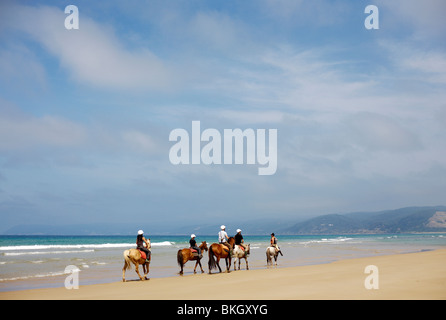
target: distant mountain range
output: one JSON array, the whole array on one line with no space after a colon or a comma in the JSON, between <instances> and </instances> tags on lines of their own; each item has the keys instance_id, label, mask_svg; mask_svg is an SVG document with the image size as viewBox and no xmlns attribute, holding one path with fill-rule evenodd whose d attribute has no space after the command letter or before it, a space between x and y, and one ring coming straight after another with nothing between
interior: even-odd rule
<instances>
[{"instance_id":1,"label":"distant mountain range","mask_svg":"<svg viewBox=\"0 0 446 320\"><path fill-rule=\"evenodd\" d=\"M319 216L302 222L297 223L290 227L280 231L284 234L350 234L373 233L393 233L416 232L425 232L446 231L446 206L430 206L428 207L410 207L393 210L389 210L376 212L360 212L344 214L331 214Z\"/></svg>"},{"instance_id":2,"label":"distant mountain range","mask_svg":"<svg viewBox=\"0 0 446 320\"><path fill-rule=\"evenodd\" d=\"M241 228L244 235L268 235L272 232L288 235L335 234L389 233L420 232L446 232L446 206L427 206L425 207L411 207L375 212L358 212L343 214L327 214L298 222L275 219L267 219L236 221L227 221L227 230L229 235L235 234L236 228ZM168 223L163 225L140 226L108 223L100 224L70 225L55 226L49 225L19 225L2 232L6 235L131 235L136 233L137 229L143 228L147 234L158 235L187 235L193 233L204 235L216 235L220 228L220 224L206 224L175 227Z\"/></svg>"}]
</instances>

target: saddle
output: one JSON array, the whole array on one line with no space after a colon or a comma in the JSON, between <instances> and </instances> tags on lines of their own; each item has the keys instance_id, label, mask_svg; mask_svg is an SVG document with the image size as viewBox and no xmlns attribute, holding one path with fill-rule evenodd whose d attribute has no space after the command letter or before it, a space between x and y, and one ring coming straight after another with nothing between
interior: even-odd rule
<instances>
[{"instance_id":1,"label":"saddle","mask_svg":"<svg viewBox=\"0 0 446 320\"><path fill-rule=\"evenodd\" d=\"M198 251L196 249L190 248L188 249L190 249L192 254L194 258L199 257ZM200 259L202 257L201 255Z\"/></svg>"},{"instance_id":2,"label":"saddle","mask_svg":"<svg viewBox=\"0 0 446 320\"><path fill-rule=\"evenodd\" d=\"M141 257L142 259L146 260L147 257L145 252L138 249L139 253L140 251Z\"/></svg>"},{"instance_id":3,"label":"saddle","mask_svg":"<svg viewBox=\"0 0 446 320\"><path fill-rule=\"evenodd\" d=\"M247 257L250 253L251 252L247 251L247 248L244 248L244 247L240 245L236 245L237 247L241 249L244 254L243 258L244 257Z\"/></svg>"},{"instance_id":4,"label":"saddle","mask_svg":"<svg viewBox=\"0 0 446 320\"><path fill-rule=\"evenodd\" d=\"M223 251L229 254L231 253L232 249L233 248L231 248L226 245L222 243L219 243L219 244L222 248Z\"/></svg>"}]
</instances>

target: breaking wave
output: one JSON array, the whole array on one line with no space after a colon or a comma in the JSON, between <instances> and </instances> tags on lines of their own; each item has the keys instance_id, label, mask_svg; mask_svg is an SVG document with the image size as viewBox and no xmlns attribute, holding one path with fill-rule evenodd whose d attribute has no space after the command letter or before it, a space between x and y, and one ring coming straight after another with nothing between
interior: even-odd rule
<instances>
[{"instance_id":1,"label":"breaking wave","mask_svg":"<svg viewBox=\"0 0 446 320\"><path fill-rule=\"evenodd\" d=\"M83 244L61 245L34 245L12 246L6 246L0 247L0 251L13 251L34 250L38 250L61 249L99 249L116 248L120 248L135 247L135 243L106 243L104 244ZM175 244L175 242L167 241L163 241L161 242L157 242L151 243L152 247L161 246L171 246ZM31 252L26 253L30 254Z\"/></svg>"}]
</instances>

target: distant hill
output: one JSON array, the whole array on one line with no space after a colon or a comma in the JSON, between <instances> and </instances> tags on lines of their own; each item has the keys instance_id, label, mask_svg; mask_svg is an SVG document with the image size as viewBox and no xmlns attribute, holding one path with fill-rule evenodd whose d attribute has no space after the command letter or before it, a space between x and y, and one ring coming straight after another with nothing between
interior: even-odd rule
<instances>
[{"instance_id":1,"label":"distant hill","mask_svg":"<svg viewBox=\"0 0 446 320\"><path fill-rule=\"evenodd\" d=\"M296 217L294 221L274 219L228 220L224 222L227 227L228 235L232 236L237 228L242 229L244 235L268 235L272 232L279 234L345 234L423 232L446 231L446 206L432 206L428 207L412 207L375 212L358 212L342 214L328 214L309 219L298 221ZM10 228L1 234L8 235L131 235L141 228L148 234L157 235L188 235L192 233L199 235L216 235L220 229L220 224L194 224L173 226L169 220L161 224L152 224L146 225L137 223L131 224L115 224L111 223L67 225L20 225Z\"/></svg>"},{"instance_id":2,"label":"distant hill","mask_svg":"<svg viewBox=\"0 0 446 320\"><path fill-rule=\"evenodd\" d=\"M302 222L297 223L290 227L280 231L285 234L346 234L369 233L390 233L413 232L423 232L446 231L446 206L431 206L429 207L410 207L393 210L389 210L376 212L360 212L344 214L331 214L319 216Z\"/></svg>"}]
</instances>

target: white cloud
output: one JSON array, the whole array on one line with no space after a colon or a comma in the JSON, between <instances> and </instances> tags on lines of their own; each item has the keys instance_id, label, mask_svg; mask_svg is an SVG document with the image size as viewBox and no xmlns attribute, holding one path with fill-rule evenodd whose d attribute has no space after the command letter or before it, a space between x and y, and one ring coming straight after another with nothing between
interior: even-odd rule
<instances>
[{"instance_id":1,"label":"white cloud","mask_svg":"<svg viewBox=\"0 0 446 320\"><path fill-rule=\"evenodd\" d=\"M25 91L29 93L35 93L42 89L46 89L47 83L45 68L36 58L32 51L24 45L14 44L10 46L6 44L5 48L0 50L0 83L3 88L21 95Z\"/></svg>"},{"instance_id":2,"label":"white cloud","mask_svg":"<svg viewBox=\"0 0 446 320\"><path fill-rule=\"evenodd\" d=\"M244 28L241 24L236 22L229 17L223 14L215 12L198 12L189 23L189 29L190 35L194 36L194 41L202 41L207 45L219 49L234 49L234 46L239 43L240 33Z\"/></svg>"},{"instance_id":3,"label":"white cloud","mask_svg":"<svg viewBox=\"0 0 446 320\"><path fill-rule=\"evenodd\" d=\"M231 110L228 109L226 110L217 111L218 116L216 117L228 120L232 123L237 124L252 124L279 124L283 121L285 116L284 112L271 110L272 111L264 110L251 111Z\"/></svg>"},{"instance_id":4,"label":"white cloud","mask_svg":"<svg viewBox=\"0 0 446 320\"><path fill-rule=\"evenodd\" d=\"M61 65L69 71L70 76L80 83L108 88L135 89L164 89L171 84L172 80L169 70L160 58L156 56L147 48L141 48L133 50L128 50L116 36L114 30L109 26L100 24L92 20L87 15L80 13L80 30L68 30L63 26L66 15L62 10L52 7L41 7L13 6L8 9L10 16L5 23L11 27L25 32L59 59Z\"/></svg>"},{"instance_id":5,"label":"white cloud","mask_svg":"<svg viewBox=\"0 0 446 320\"><path fill-rule=\"evenodd\" d=\"M59 117L47 115L40 117L36 117L15 112L11 112L3 107L7 102L0 100L0 150L27 150L36 149L44 147L72 147L77 146L85 142L87 135L84 127L69 120Z\"/></svg>"},{"instance_id":6,"label":"white cloud","mask_svg":"<svg viewBox=\"0 0 446 320\"><path fill-rule=\"evenodd\" d=\"M370 112L362 112L348 117L349 124L347 124L351 133L352 140L356 142L357 146L362 149L367 149L372 152L377 151L384 151L392 153L397 152L404 152L416 150L421 148L421 146L416 135L407 128L397 122L396 120L386 116Z\"/></svg>"},{"instance_id":7,"label":"white cloud","mask_svg":"<svg viewBox=\"0 0 446 320\"><path fill-rule=\"evenodd\" d=\"M266 14L280 21L278 22L296 25L308 25L327 26L341 23L342 20L348 10L348 8L343 1L337 1L315 0L310 1L300 0L265 0L260 1L262 8Z\"/></svg>"},{"instance_id":8,"label":"white cloud","mask_svg":"<svg viewBox=\"0 0 446 320\"><path fill-rule=\"evenodd\" d=\"M156 150L156 144L153 139L148 135L139 131L134 130L130 130L123 133L122 132L122 137L125 143L133 150L139 152L144 152L148 153L152 152Z\"/></svg>"},{"instance_id":9,"label":"white cloud","mask_svg":"<svg viewBox=\"0 0 446 320\"><path fill-rule=\"evenodd\" d=\"M443 39L446 32L446 25L444 22L444 14L446 11L446 2L443 0L427 0L423 1L413 0L400 0L388 1L378 0L376 4L382 9L383 23L389 27L396 28L406 28L409 26L412 32L411 34L414 39L421 41L431 41L436 38Z\"/></svg>"},{"instance_id":10,"label":"white cloud","mask_svg":"<svg viewBox=\"0 0 446 320\"><path fill-rule=\"evenodd\" d=\"M405 41L394 42L394 41L383 40L379 42L379 46L388 52L388 58L397 69L398 67L400 77L411 78L419 83L426 82L437 84L446 84L446 54L442 51L436 48L431 48L427 50L417 42Z\"/></svg>"}]
</instances>

